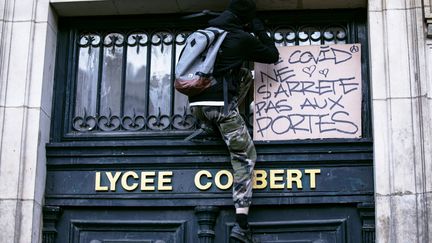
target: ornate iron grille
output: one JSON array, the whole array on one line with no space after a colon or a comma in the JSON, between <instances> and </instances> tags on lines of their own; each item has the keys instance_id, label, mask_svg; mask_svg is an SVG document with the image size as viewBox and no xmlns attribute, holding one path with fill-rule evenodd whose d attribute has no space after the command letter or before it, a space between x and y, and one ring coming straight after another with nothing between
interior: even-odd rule
<instances>
[{"instance_id":1,"label":"ornate iron grille","mask_svg":"<svg viewBox=\"0 0 432 243\"><path fill-rule=\"evenodd\" d=\"M178 33L161 31L150 33L143 32L123 33L102 33L92 32L80 34L77 44L79 54L76 81L74 116L72 120L72 127L76 132L116 131L179 130L192 129L195 123L194 119L187 110L187 98L173 89L172 84L175 62L178 58L181 47L184 43L187 33Z\"/></svg>"},{"instance_id":2,"label":"ornate iron grille","mask_svg":"<svg viewBox=\"0 0 432 243\"><path fill-rule=\"evenodd\" d=\"M74 106L72 111L71 128L74 133L96 133L113 132L117 133L132 132L158 132L162 131L166 134L172 131L193 130L197 126L196 121L189 111L187 97L174 90L173 83L174 68L189 31L180 31L155 30L151 32L142 31L126 32L81 32L76 40L77 54L77 66L75 78ZM348 24L345 25L331 25L283 26L275 27L268 33L279 46L333 44L349 42ZM241 109L251 126L252 113L245 106ZM248 98L246 102L250 102L252 98Z\"/></svg>"}]
</instances>

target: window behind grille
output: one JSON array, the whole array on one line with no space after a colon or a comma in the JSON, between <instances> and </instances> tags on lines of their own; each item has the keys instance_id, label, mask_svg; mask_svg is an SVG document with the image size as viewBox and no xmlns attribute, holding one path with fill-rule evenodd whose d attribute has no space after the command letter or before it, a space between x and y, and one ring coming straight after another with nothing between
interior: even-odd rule
<instances>
[{"instance_id":1,"label":"window behind grille","mask_svg":"<svg viewBox=\"0 0 432 243\"><path fill-rule=\"evenodd\" d=\"M174 67L189 32L203 25L202 22L192 26L183 25L174 18L171 22L133 21L120 19L107 21L100 19L91 19L91 24L84 24L84 20L74 20L66 24L66 30L63 39L68 40L67 44L60 45L61 50L59 57L63 59L64 65L59 67L67 69L65 77L67 81L62 92L57 99L57 105L61 99L64 104L61 122L64 137L70 138L113 137L132 137L152 138L175 137L182 138L196 128L197 124L188 107L187 97L175 91L173 84ZM343 16L330 19L313 19L313 14L297 16L271 13L267 15L270 36L274 39L276 44L281 46L359 43L366 45L364 22L359 22L354 10L354 14L347 13ZM367 65L363 69L365 79L364 92L365 101L364 116L368 117ZM245 105L240 109L247 121L252 125L249 105ZM245 103L249 104L252 100L252 93ZM369 129L366 123L362 130ZM109 23L113 23L111 29ZM367 130L362 134L368 134Z\"/></svg>"}]
</instances>

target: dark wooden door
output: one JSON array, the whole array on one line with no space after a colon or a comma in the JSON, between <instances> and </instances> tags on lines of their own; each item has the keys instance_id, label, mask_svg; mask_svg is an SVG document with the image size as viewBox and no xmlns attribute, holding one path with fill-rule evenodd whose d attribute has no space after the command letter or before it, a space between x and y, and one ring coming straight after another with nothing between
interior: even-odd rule
<instances>
[{"instance_id":1,"label":"dark wooden door","mask_svg":"<svg viewBox=\"0 0 432 243\"><path fill-rule=\"evenodd\" d=\"M47 177L44 214L44 242L83 242L87 243L114 242L227 242L235 216L231 198L230 163L226 148L221 140L183 141L197 126L187 107L186 99L174 91L171 82L176 59L188 32L205 24L205 19L181 20L179 15L139 16L84 18L63 18L59 20L59 28L51 141L47 146ZM357 43L362 44L362 137L357 139L314 139L256 143L258 158L256 166L257 176L250 219L255 238L261 242L374 242L374 220L372 146L367 47L366 10L354 10L275 12L261 13L278 45L295 45ZM243 109L246 120L251 121L248 109Z\"/></svg>"}]
</instances>

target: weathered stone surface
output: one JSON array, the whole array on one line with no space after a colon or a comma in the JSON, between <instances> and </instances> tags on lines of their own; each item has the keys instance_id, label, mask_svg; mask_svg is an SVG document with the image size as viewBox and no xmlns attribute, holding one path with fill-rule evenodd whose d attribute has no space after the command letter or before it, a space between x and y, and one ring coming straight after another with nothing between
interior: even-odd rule
<instances>
[{"instance_id":1,"label":"weathered stone surface","mask_svg":"<svg viewBox=\"0 0 432 243\"><path fill-rule=\"evenodd\" d=\"M5 0L0 3L1 13L0 30L0 121L0 218L0 242L41 242L41 206L43 199L45 183L45 164L46 160L45 151L45 144L48 140L50 125L50 119L55 52L56 34L56 17L50 9L48 0Z\"/></svg>"},{"instance_id":2,"label":"weathered stone surface","mask_svg":"<svg viewBox=\"0 0 432 243\"><path fill-rule=\"evenodd\" d=\"M0 213L1 217L0 224L0 228L3 230L0 230L0 242L14 242L15 233L16 213L17 202L16 200L6 199L1 199L0 197Z\"/></svg>"},{"instance_id":3,"label":"weathered stone surface","mask_svg":"<svg viewBox=\"0 0 432 243\"><path fill-rule=\"evenodd\" d=\"M432 238L432 234L428 231L431 206L428 200L431 185L430 169L431 151L430 144L432 133L427 128L430 123L432 115L428 97L432 75L428 74L428 62L425 53L425 43L424 22L421 5L421 1L395 0L375 1L369 1L370 60L373 108L375 180L376 206L376 220L377 242L429 242Z\"/></svg>"}]
</instances>

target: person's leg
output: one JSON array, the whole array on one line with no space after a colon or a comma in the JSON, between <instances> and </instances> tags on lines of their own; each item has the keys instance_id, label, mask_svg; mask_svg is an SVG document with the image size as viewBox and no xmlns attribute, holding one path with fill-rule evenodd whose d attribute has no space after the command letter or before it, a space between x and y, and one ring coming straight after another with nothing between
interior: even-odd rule
<instances>
[{"instance_id":1,"label":"person's leg","mask_svg":"<svg viewBox=\"0 0 432 243\"><path fill-rule=\"evenodd\" d=\"M240 78L239 87L238 104L241 104L248 93L249 89L253 82L253 79L251 71L245 68L241 68L243 69L240 69L239 78Z\"/></svg>"},{"instance_id":2,"label":"person's leg","mask_svg":"<svg viewBox=\"0 0 432 243\"><path fill-rule=\"evenodd\" d=\"M208 139L214 139L217 134L217 129L213 121L208 119L206 115L207 114L209 109L212 109L212 107L204 106L193 106L195 107L191 107L191 112L197 120L200 126L198 130L197 130L191 135L185 140L189 140L196 137L198 137ZM218 109L218 106L214 108Z\"/></svg>"},{"instance_id":3,"label":"person's leg","mask_svg":"<svg viewBox=\"0 0 432 243\"><path fill-rule=\"evenodd\" d=\"M217 121L217 124L230 153L231 157L231 161L234 173L233 196L234 203L236 210L238 224L244 228L247 228L247 216L249 212L249 206L251 205L252 193L252 183L253 171L256 159L256 153L254 145L244 121L236 108L235 110L231 110L227 116L221 115Z\"/></svg>"},{"instance_id":4,"label":"person's leg","mask_svg":"<svg viewBox=\"0 0 432 243\"><path fill-rule=\"evenodd\" d=\"M239 78L238 85L239 85L238 89L239 91L238 96L232 98L231 102L229 106L230 109L233 109L241 104L248 93L248 91L250 88L253 82L253 78L250 70L249 70L245 68L241 68L239 74Z\"/></svg>"},{"instance_id":5,"label":"person's leg","mask_svg":"<svg viewBox=\"0 0 432 243\"><path fill-rule=\"evenodd\" d=\"M230 235L231 238L239 240L242 242L253 242L252 235L247 218L252 197L252 181L253 171L256 159L256 151L252 139L249 134L245 123L239 113L237 109L232 110L225 116L223 112L223 107L202 107L193 110L194 115L201 120L212 122L216 124L227 146L230 153L232 166L234 172L233 195L234 205L236 209L236 219L237 223L233 228Z\"/></svg>"}]
</instances>

